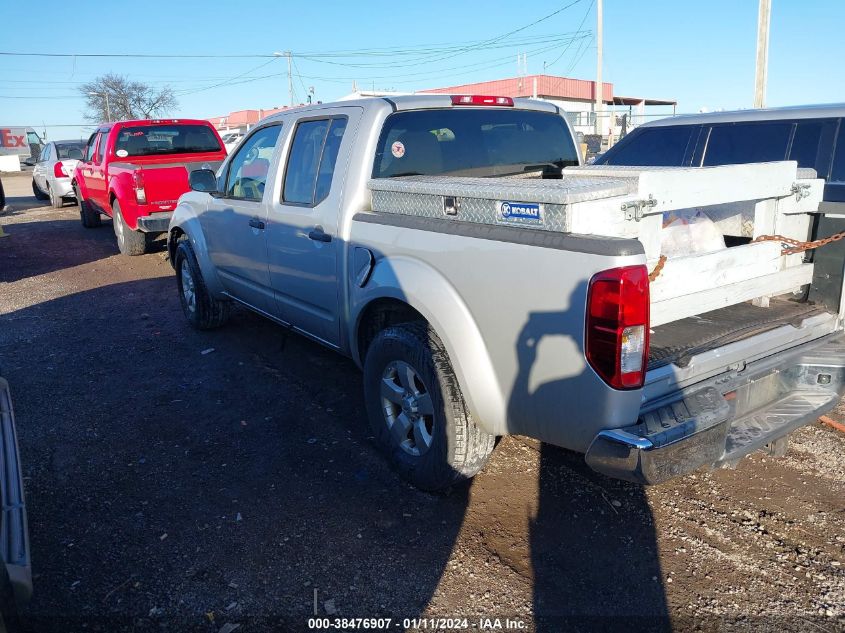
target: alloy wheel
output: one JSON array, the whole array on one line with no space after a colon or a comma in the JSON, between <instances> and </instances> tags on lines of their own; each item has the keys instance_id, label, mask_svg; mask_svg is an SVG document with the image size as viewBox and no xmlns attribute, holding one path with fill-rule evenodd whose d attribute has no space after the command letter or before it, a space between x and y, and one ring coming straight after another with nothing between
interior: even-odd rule
<instances>
[{"instance_id":1,"label":"alloy wheel","mask_svg":"<svg viewBox=\"0 0 845 633\"><path fill-rule=\"evenodd\" d=\"M187 260L183 259L180 266L180 277L183 297L186 305L191 313L196 312L196 294L195 283Z\"/></svg>"},{"instance_id":2,"label":"alloy wheel","mask_svg":"<svg viewBox=\"0 0 845 633\"><path fill-rule=\"evenodd\" d=\"M408 363L397 360L389 363L383 372L381 384L381 398L383 415L390 433L402 450L413 456L418 457L430 449L433 441L434 423L434 411L431 395L425 384L415 369Z\"/></svg>"}]
</instances>

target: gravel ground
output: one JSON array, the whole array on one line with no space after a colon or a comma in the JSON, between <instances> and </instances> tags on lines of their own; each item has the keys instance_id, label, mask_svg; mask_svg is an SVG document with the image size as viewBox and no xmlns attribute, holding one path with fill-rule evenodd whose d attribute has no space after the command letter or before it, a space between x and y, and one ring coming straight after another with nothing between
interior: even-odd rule
<instances>
[{"instance_id":1,"label":"gravel ground","mask_svg":"<svg viewBox=\"0 0 845 633\"><path fill-rule=\"evenodd\" d=\"M486 469L471 484L439 497L421 493L398 481L375 448L365 420L359 373L352 363L247 312L239 312L225 329L204 334L189 329L180 311L172 271L162 251L136 258L119 257L109 221L94 231L81 228L75 205L53 212L31 199L27 177L3 177L13 210L0 218L8 237L0 239L0 361L12 387L25 474L35 593L22 615L29 631L234 631L305 631L315 606L322 617L393 617L392 630L431 630L427 622L402 627L403 618L467 617L470 629L484 628L483 618L508 618L528 630L768 630L845 631L845 436L818 423L796 432L786 458L750 457L735 470L704 472L648 489L594 475L577 455L515 436L501 442ZM842 405L832 416L845 419Z\"/></svg>"}]
</instances>

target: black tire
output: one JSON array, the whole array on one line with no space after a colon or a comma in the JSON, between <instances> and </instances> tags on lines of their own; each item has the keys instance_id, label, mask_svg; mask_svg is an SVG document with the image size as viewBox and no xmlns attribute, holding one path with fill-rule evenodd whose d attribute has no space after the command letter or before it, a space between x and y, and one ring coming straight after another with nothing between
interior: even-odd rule
<instances>
[{"instance_id":1,"label":"black tire","mask_svg":"<svg viewBox=\"0 0 845 633\"><path fill-rule=\"evenodd\" d=\"M60 196L56 196L53 190L48 185L48 197L50 201L52 208L57 209L62 208L64 204L64 199Z\"/></svg>"},{"instance_id":2,"label":"black tire","mask_svg":"<svg viewBox=\"0 0 845 633\"><path fill-rule=\"evenodd\" d=\"M470 416L447 354L439 338L426 323L407 323L388 327L379 333L368 348L364 366L364 383L365 401L371 426L377 441L401 476L417 487L427 491L438 491L472 477L484 467L495 445L495 437L482 430ZM390 423L386 412L393 405L398 412L400 405L391 403L382 396L383 383L388 381L397 364L401 367L410 366L420 381L415 389L423 397L426 393L430 398L432 415L418 415L417 422L424 419L431 444L425 448L424 442L416 442L416 422L405 436L396 422ZM403 388L398 382L394 387Z\"/></svg>"},{"instance_id":3,"label":"black tire","mask_svg":"<svg viewBox=\"0 0 845 633\"><path fill-rule=\"evenodd\" d=\"M231 309L231 302L214 298L209 292L205 283L193 249L187 239L182 239L177 246L174 259L174 266L176 273L177 286L181 305L186 318L192 327L199 330L208 330L218 328L225 324L229 317ZM186 292L186 287L189 282L193 284L193 303L189 297L191 292Z\"/></svg>"},{"instance_id":4,"label":"black tire","mask_svg":"<svg viewBox=\"0 0 845 633\"><path fill-rule=\"evenodd\" d=\"M37 200L48 200L50 196L41 191L33 177L32 182L32 189L34 195Z\"/></svg>"},{"instance_id":5,"label":"black tire","mask_svg":"<svg viewBox=\"0 0 845 633\"><path fill-rule=\"evenodd\" d=\"M81 223L86 228L95 228L102 225L101 214L95 209L93 207L91 203L82 197L78 185L74 184L74 189L79 207Z\"/></svg>"},{"instance_id":6,"label":"black tire","mask_svg":"<svg viewBox=\"0 0 845 633\"><path fill-rule=\"evenodd\" d=\"M146 234L139 231L133 230L127 226L123 218L118 200L116 199L112 202L113 222L113 226L117 241L119 250L123 255L134 256L144 255L147 251L148 241Z\"/></svg>"}]
</instances>

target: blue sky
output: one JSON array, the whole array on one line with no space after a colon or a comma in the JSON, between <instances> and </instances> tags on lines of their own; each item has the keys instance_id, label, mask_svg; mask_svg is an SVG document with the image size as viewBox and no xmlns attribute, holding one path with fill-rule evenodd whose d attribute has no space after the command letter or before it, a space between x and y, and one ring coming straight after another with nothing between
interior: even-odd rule
<instances>
[{"instance_id":1,"label":"blue sky","mask_svg":"<svg viewBox=\"0 0 845 633\"><path fill-rule=\"evenodd\" d=\"M4 2L0 14L4 28L0 51L47 53L132 53L186 55L267 55L291 49L296 56L294 84L300 102L311 85L318 100L328 101L351 92L353 78L363 88L413 90L517 75L516 53L528 52L528 73L542 73L544 64L557 60L546 72L590 79L596 74L595 3L588 0L517 2L485 1L254 2L146 0L143 4L76 2L41 0L36 13L28 2ZM680 0L604 1L604 77L619 95L677 99L680 112L751 107L753 95L757 0L691 2ZM269 58L204 59L58 58L0 56L0 125L67 126L46 128L51 139L83 135L83 99L76 94L76 85L109 71L159 85L170 84L179 96L178 116L209 117L240 109L278 106L288 102L286 60ZM845 5L841 0L773 0L770 53L768 105L845 101L842 95ZM367 56L324 56L330 52L368 49ZM505 38L506 34L558 11L555 15ZM409 53L373 54L373 49L404 49ZM239 16L237 6L248 7Z\"/></svg>"}]
</instances>

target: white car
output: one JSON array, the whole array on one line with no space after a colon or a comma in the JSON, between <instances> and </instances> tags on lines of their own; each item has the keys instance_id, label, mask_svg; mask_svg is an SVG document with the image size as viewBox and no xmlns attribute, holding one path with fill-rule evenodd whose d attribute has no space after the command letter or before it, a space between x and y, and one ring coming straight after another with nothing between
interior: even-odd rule
<instances>
[{"instance_id":1,"label":"white car","mask_svg":"<svg viewBox=\"0 0 845 633\"><path fill-rule=\"evenodd\" d=\"M221 136L221 140L222 140L226 149L227 153L231 153L234 148L239 142L243 138L244 134L239 131L232 132L226 133Z\"/></svg>"},{"instance_id":2,"label":"white car","mask_svg":"<svg viewBox=\"0 0 845 633\"><path fill-rule=\"evenodd\" d=\"M64 203L66 198L75 198L75 193L71 184L72 176L78 162L84 158L85 141L77 140L55 141L47 143L44 147L33 169L32 189L36 198L40 200L49 200L54 208L60 208Z\"/></svg>"}]
</instances>

